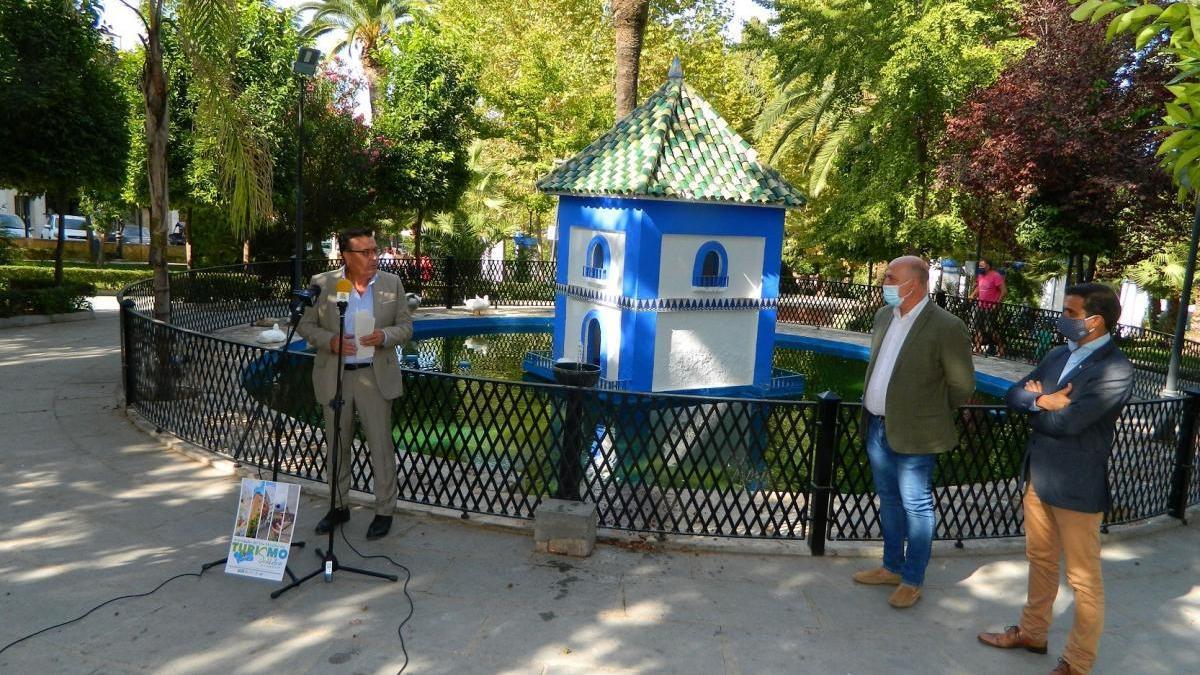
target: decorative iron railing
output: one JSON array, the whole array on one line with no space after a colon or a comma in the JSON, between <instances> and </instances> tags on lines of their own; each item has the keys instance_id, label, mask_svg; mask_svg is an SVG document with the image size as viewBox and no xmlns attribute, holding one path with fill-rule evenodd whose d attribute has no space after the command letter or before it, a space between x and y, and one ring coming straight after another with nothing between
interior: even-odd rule
<instances>
[{"instance_id":1,"label":"decorative iron railing","mask_svg":"<svg viewBox=\"0 0 1200 675\"><path fill-rule=\"evenodd\" d=\"M878 512L860 430L861 406L825 394L817 401L724 399L591 390L412 369L404 372L406 395L394 404L401 500L461 511L528 519L543 497L565 494L597 504L602 526L627 530L734 537L808 538L814 552L824 551L825 541L879 538ZM135 283L122 292L122 353L127 403L155 425L241 463L267 467L278 450L284 474L315 480L326 479L323 416L311 390L311 355L276 352L209 334L217 329L285 312L290 266L283 263L173 274L170 324L153 320L151 282ZM959 444L939 457L934 479L939 539L960 540L1021 535L1019 470L1027 433L1026 415L997 406L966 406L958 416ZM1195 471L1200 396L1136 401L1120 417L1110 464L1111 505L1105 524L1127 523L1166 513L1183 518L1188 506L1200 503L1200 480ZM826 283L781 297L780 312L828 319L822 325L862 330L857 310L872 315L878 289ZM368 491L372 469L359 439L355 444L352 473L355 489ZM1043 346L1036 336L1023 342L1012 336L1012 354L1032 359ZM1151 332L1120 334L1124 346L1155 339ZM1041 326L1048 313L1013 310L1004 317L1033 316L1031 326ZM517 303L542 304L549 280ZM582 397L583 416L566 415L570 397ZM423 289L466 288L470 285L435 286L432 271ZM307 265L312 272L331 268L323 261ZM582 438L578 448L566 447L563 438ZM508 262L499 269L501 280L511 278ZM454 284L484 283L457 276ZM946 304L958 314L964 305ZM1147 358L1134 359L1144 371Z\"/></svg>"}]
</instances>

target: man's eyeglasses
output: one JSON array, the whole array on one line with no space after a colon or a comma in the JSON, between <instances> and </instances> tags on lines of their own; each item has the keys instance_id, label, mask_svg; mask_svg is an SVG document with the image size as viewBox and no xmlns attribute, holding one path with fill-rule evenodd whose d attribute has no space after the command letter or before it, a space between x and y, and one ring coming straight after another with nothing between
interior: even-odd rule
<instances>
[{"instance_id":1,"label":"man's eyeglasses","mask_svg":"<svg viewBox=\"0 0 1200 675\"><path fill-rule=\"evenodd\" d=\"M353 253L357 253L365 255L369 257L378 257L380 252L380 248L372 248L368 249L348 249L344 252Z\"/></svg>"}]
</instances>

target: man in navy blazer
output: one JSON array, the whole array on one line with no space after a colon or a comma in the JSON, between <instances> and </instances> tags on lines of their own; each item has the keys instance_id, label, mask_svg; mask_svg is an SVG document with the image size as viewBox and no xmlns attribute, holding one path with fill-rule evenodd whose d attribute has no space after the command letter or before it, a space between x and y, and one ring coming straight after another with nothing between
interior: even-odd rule
<instances>
[{"instance_id":1,"label":"man in navy blazer","mask_svg":"<svg viewBox=\"0 0 1200 675\"><path fill-rule=\"evenodd\" d=\"M1047 653L1047 636L1059 583L1059 556L1065 557L1067 578L1075 594L1075 618L1064 652L1052 674L1088 674L1095 660L1104 620L1104 590L1101 572L1099 528L1109 504L1107 467L1118 418L1131 396L1133 369L1110 335L1120 315L1120 305L1114 290L1102 284L1086 283L1066 288L1063 312L1057 327L1069 342L1051 351L1031 373L1008 390L1006 400L1011 408L1029 412L1031 430L1022 471L1025 482L1023 504L1029 566L1027 601L1019 623L1000 633L980 633L979 641L997 648L1023 648L1036 653Z\"/></svg>"}]
</instances>

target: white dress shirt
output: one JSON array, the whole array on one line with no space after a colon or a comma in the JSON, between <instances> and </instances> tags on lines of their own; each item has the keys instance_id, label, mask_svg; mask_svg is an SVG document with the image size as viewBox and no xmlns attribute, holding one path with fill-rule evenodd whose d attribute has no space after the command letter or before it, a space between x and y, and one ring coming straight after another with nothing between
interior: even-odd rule
<instances>
[{"instance_id":1,"label":"white dress shirt","mask_svg":"<svg viewBox=\"0 0 1200 675\"><path fill-rule=\"evenodd\" d=\"M378 275L374 275L369 282L365 292L360 294L356 287L352 286L345 316L343 320L344 331L347 336L352 335L354 330L354 317L358 311L364 311L373 317L373 286ZM373 359L364 359L357 355L344 356L344 364L351 364L370 363ZM355 345L361 347L358 343L359 338L364 337L355 335ZM343 269L343 279L345 274Z\"/></svg>"},{"instance_id":2,"label":"white dress shirt","mask_svg":"<svg viewBox=\"0 0 1200 675\"><path fill-rule=\"evenodd\" d=\"M893 309L893 317L880 345L879 351L876 357L870 380L867 384L864 397L864 405L870 413L881 417L885 414L886 394L899 353L917 317L924 309L929 300L928 295L906 314L901 314L899 307Z\"/></svg>"}]
</instances>

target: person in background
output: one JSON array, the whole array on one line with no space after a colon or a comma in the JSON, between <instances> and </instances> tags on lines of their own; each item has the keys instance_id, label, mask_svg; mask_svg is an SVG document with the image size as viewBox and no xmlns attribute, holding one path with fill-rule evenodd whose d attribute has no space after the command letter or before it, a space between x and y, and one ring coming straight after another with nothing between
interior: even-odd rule
<instances>
[{"instance_id":1,"label":"person in background","mask_svg":"<svg viewBox=\"0 0 1200 675\"><path fill-rule=\"evenodd\" d=\"M1096 658L1104 620L1104 587L1101 570L1100 526L1109 502L1107 470L1118 418L1132 394L1133 367L1113 341L1110 332L1117 324L1121 310L1115 291L1103 284L1087 283L1067 287L1057 330L1069 341L1047 354L1035 369L1007 391L1006 401L1012 409L1029 412L1030 428L1021 475L1025 483L1023 503L1028 565L1027 601L1018 623L998 633L981 632L977 639L986 645L1003 649L1022 648L1038 654L1047 654L1047 638L1060 581L1060 560L1065 557L1067 579L1074 592L1075 617L1063 654L1051 675L1089 674Z\"/></svg>"},{"instance_id":2,"label":"person in background","mask_svg":"<svg viewBox=\"0 0 1200 675\"><path fill-rule=\"evenodd\" d=\"M918 602L930 557L935 526L932 477L937 455L953 449L959 440L954 418L959 407L967 402L976 387L970 339L964 322L929 300L929 266L920 258L907 256L894 259L885 270L883 292L886 305L875 314L863 405L866 447L879 504L879 516L884 542L882 567L855 573L852 578L860 584L897 586L888 603L897 609L909 608Z\"/></svg>"},{"instance_id":3,"label":"person in background","mask_svg":"<svg viewBox=\"0 0 1200 675\"><path fill-rule=\"evenodd\" d=\"M983 258L978 262L976 283L968 298L976 303L973 320L974 336L974 349L976 353L987 355L991 347L995 347L997 357L1003 357L1005 352L1005 344L997 325L997 315L999 307L1006 293L1005 278L995 269L991 259Z\"/></svg>"}]
</instances>

